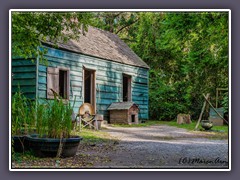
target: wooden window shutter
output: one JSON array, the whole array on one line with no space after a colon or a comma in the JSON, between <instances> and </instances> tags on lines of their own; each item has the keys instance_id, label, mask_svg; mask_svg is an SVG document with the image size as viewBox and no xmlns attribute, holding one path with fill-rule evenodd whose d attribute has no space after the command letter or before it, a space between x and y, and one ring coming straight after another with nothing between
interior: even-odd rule
<instances>
[{"instance_id":1,"label":"wooden window shutter","mask_svg":"<svg viewBox=\"0 0 240 180\"><path fill-rule=\"evenodd\" d=\"M52 89L57 93L59 93L59 69L57 68L52 67L48 67L47 72L47 98L50 99L54 99L54 95L52 91L50 90Z\"/></svg>"}]
</instances>

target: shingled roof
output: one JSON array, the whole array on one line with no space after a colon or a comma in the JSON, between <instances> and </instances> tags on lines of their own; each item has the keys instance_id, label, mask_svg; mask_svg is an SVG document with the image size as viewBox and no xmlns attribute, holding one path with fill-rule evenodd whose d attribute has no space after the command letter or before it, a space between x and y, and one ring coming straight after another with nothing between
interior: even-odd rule
<instances>
[{"instance_id":1,"label":"shingled roof","mask_svg":"<svg viewBox=\"0 0 240 180\"><path fill-rule=\"evenodd\" d=\"M130 108L134 105L136 105L138 108L138 105L133 102L113 102L108 108L107 110L126 110Z\"/></svg>"},{"instance_id":2,"label":"shingled roof","mask_svg":"<svg viewBox=\"0 0 240 180\"><path fill-rule=\"evenodd\" d=\"M79 40L71 40L66 43L58 43L59 48L87 55L89 55L101 58L108 60L139 67L148 68L150 67L142 60L129 48L127 44L126 44L116 35L107 31L102 30L89 26L87 32L85 32L85 35L80 35L80 36Z\"/></svg>"}]
</instances>

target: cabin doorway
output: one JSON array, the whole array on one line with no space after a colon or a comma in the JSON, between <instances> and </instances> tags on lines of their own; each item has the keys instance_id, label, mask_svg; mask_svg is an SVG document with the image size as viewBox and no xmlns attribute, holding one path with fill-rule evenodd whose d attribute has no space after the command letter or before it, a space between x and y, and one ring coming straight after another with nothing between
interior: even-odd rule
<instances>
[{"instance_id":1,"label":"cabin doorway","mask_svg":"<svg viewBox=\"0 0 240 180\"><path fill-rule=\"evenodd\" d=\"M131 76L124 74L123 75L122 81L123 87L122 92L123 98L123 102L130 101L132 100L131 93Z\"/></svg>"},{"instance_id":2,"label":"cabin doorway","mask_svg":"<svg viewBox=\"0 0 240 180\"><path fill-rule=\"evenodd\" d=\"M84 103L90 103L94 108L95 113L96 111L96 93L95 80L95 76L96 78L95 73L97 71L93 70L87 69L84 68L84 74L83 72L84 76Z\"/></svg>"}]
</instances>

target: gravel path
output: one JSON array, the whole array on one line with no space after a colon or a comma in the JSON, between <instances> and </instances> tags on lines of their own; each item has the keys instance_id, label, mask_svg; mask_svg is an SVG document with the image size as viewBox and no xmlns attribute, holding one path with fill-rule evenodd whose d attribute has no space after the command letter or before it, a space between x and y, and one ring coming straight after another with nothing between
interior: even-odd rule
<instances>
[{"instance_id":1,"label":"gravel path","mask_svg":"<svg viewBox=\"0 0 240 180\"><path fill-rule=\"evenodd\" d=\"M101 154L111 160L93 166L99 168L228 168L228 140L211 140L200 134L193 133L183 129L165 125L159 125L155 126L137 128L131 127L132 128L112 127L110 126L105 129L109 134L119 140L116 144L113 151L109 151Z\"/></svg>"}]
</instances>

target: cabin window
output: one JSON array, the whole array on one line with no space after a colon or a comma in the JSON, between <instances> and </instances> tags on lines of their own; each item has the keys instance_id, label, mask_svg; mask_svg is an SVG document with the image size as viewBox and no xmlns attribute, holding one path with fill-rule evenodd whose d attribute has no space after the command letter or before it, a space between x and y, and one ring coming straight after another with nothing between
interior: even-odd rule
<instances>
[{"instance_id":1,"label":"cabin window","mask_svg":"<svg viewBox=\"0 0 240 180\"><path fill-rule=\"evenodd\" d=\"M69 68L59 67L53 68L55 67L48 67L47 74L47 98L50 99L54 99L54 93L56 96L56 94L60 96L63 99L69 99L70 80L69 73L70 75L70 70Z\"/></svg>"},{"instance_id":2,"label":"cabin window","mask_svg":"<svg viewBox=\"0 0 240 180\"><path fill-rule=\"evenodd\" d=\"M68 94L67 91L67 71L65 70L59 70L59 95L64 99L68 99L67 94Z\"/></svg>"},{"instance_id":3,"label":"cabin window","mask_svg":"<svg viewBox=\"0 0 240 180\"><path fill-rule=\"evenodd\" d=\"M132 97L131 99L131 76L124 74L123 75L123 80L122 78L123 88L123 93L122 91L123 97L123 102L130 101L131 101Z\"/></svg>"}]
</instances>

